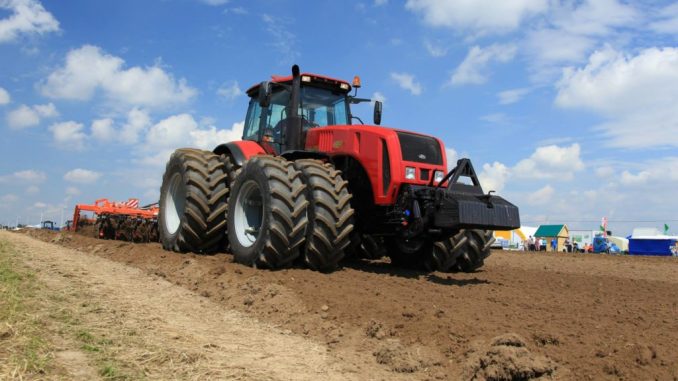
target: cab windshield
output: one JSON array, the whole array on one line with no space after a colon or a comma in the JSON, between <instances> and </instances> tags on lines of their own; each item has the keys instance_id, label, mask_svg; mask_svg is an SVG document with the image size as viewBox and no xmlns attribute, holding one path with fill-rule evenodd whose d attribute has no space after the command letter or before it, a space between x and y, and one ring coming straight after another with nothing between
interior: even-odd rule
<instances>
[{"instance_id":1,"label":"cab windshield","mask_svg":"<svg viewBox=\"0 0 678 381\"><path fill-rule=\"evenodd\" d=\"M302 126L304 130L315 127L334 125L345 125L350 124L348 105L345 94L327 89L306 86L301 88L300 101L298 113L303 120ZM278 144L282 143L281 122L289 117L290 91L287 87L279 86L272 93L269 106L263 112L256 98L251 99L246 119L243 137L247 140L259 141L264 136L268 142ZM264 130L260 131L262 125Z\"/></svg>"},{"instance_id":2,"label":"cab windshield","mask_svg":"<svg viewBox=\"0 0 678 381\"><path fill-rule=\"evenodd\" d=\"M345 93L337 92L331 90L307 86L301 86L300 113L303 119L309 123L304 123L304 128L308 125L313 127L333 125L346 125L350 124L349 120Z\"/></svg>"}]
</instances>

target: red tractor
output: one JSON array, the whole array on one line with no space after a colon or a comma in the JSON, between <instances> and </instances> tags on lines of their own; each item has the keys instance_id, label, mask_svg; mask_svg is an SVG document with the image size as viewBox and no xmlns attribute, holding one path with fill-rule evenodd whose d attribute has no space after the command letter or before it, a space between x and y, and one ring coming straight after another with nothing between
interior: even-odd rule
<instances>
[{"instance_id":1,"label":"red tractor","mask_svg":"<svg viewBox=\"0 0 678 381\"><path fill-rule=\"evenodd\" d=\"M490 253L492 230L510 230L520 226L518 208L502 198L483 191L470 161L462 158L448 174L444 145L435 137L402 130L380 127L382 104L374 101L374 125L365 125L351 111L351 105L371 100L356 97L360 83L357 76L353 83L314 74L301 73L295 64L290 77L275 76L250 88L247 93L250 98L242 140L221 144L211 152L194 149L178 149L171 156L166 168L161 189L159 228L162 245L167 250L209 253L229 248L237 262L252 266L278 269L302 260L310 269L331 272L347 254L384 253L395 264L435 271L475 271Z\"/></svg>"}]
</instances>

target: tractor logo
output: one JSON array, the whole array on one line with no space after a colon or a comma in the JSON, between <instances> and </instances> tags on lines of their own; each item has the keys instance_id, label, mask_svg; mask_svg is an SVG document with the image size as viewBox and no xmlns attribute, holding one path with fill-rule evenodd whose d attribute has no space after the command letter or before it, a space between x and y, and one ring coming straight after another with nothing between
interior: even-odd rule
<instances>
[{"instance_id":1,"label":"tractor logo","mask_svg":"<svg viewBox=\"0 0 678 381\"><path fill-rule=\"evenodd\" d=\"M419 153L418 158L422 160L426 160L426 155L422 154L420 154Z\"/></svg>"}]
</instances>

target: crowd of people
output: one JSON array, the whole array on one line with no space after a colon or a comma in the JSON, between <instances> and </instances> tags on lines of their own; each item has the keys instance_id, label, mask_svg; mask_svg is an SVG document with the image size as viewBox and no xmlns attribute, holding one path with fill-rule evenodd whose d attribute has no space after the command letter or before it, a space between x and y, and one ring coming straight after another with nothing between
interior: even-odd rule
<instances>
[{"instance_id":1,"label":"crowd of people","mask_svg":"<svg viewBox=\"0 0 678 381\"><path fill-rule=\"evenodd\" d=\"M556 238L552 238L549 243L545 238L534 237L530 236L523 242L523 251L547 251L547 245L551 247L549 251L558 251L558 243ZM572 252L590 252L594 249L591 244L586 244L580 247L577 242L571 242L567 237L563 244L563 251L571 253Z\"/></svg>"}]
</instances>

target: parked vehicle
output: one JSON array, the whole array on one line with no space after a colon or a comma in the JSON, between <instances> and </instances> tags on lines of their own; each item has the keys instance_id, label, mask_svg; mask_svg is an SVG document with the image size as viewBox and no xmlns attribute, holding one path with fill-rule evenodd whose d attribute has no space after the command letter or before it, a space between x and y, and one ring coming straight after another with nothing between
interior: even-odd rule
<instances>
[{"instance_id":1,"label":"parked vehicle","mask_svg":"<svg viewBox=\"0 0 678 381\"><path fill-rule=\"evenodd\" d=\"M41 222L40 227L42 229L55 231L59 231L61 229L57 226L54 225L56 224L52 221L47 220Z\"/></svg>"}]
</instances>

